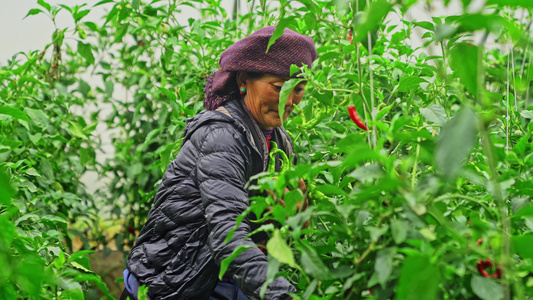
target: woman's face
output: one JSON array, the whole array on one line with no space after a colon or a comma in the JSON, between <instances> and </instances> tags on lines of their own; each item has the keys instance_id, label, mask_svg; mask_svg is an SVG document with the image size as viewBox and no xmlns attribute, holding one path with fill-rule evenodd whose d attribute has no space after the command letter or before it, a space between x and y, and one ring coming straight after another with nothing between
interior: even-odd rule
<instances>
[{"instance_id":1,"label":"woman's face","mask_svg":"<svg viewBox=\"0 0 533 300\"><path fill-rule=\"evenodd\" d=\"M239 89L243 87L247 89L244 98L244 103L250 110L255 119L262 129L269 129L275 127L280 127L282 124L278 110L279 98L280 92L284 82L289 79L270 74L266 74L259 79L241 78L245 80L239 80ZM283 114L283 121L285 121L293 110L293 104L299 104L304 94L304 89L307 82L301 82L292 90L287 100Z\"/></svg>"}]
</instances>

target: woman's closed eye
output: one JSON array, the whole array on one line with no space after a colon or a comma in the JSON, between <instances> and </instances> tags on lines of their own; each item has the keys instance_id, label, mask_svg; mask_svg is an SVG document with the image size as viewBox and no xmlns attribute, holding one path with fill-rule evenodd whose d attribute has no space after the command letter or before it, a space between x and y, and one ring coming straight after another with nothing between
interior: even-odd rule
<instances>
[{"instance_id":1,"label":"woman's closed eye","mask_svg":"<svg viewBox=\"0 0 533 300\"><path fill-rule=\"evenodd\" d=\"M304 92L304 88L302 87L298 87L298 86L294 88L295 95L296 94L300 94Z\"/></svg>"},{"instance_id":2,"label":"woman's closed eye","mask_svg":"<svg viewBox=\"0 0 533 300\"><path fill-rule=\"evenodd\" d=\"M302 87L298 87L298 86L294 88L295 95L296 94L300 94L304 92L304 88ZM282 89L282 85L271 84L275 91L279 93Z\"/></svg>"},{"instance_id":3,"label":"woman's closed eye","mask_svg":"<svg viewBox=\"0 0 533 300\"><path fill-rule=\"evenodd\" d=\"M271 84L276 92L279 92L277 93L281 92L282 86L282 85Z\"/></svg>"}]
</instances>

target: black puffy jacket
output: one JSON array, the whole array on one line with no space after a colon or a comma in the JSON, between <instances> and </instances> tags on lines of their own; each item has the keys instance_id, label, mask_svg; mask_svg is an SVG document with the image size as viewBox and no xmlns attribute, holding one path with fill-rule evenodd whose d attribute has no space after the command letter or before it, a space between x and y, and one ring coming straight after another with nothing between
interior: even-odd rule
<instances>
[{"instance_id":1,"label":"black puffy jacket","mask_svg":"<svg viewBox=\"0 0 533 300\"><path fill-rule=\"evenodd\" d=\"M231 255L234 249L241 245L255 245L251 238L245 238L251 231L251 224L247 219L241 224L228 244L223 243L227 235L235 225L235 220L249 205L250 193L244 187L251 176L266 170L268 162L268 149L262 133L249 111L240 100L233 100L214 111L204 111L187 121L182 147L175 160L170 163L165 173L146 222L128 258L127 267L140 283L148 286L148 295L152 300L159 299L208 299L218 281L219 265L221 260ZM267 262L265 254L255 246L241 254L231 263L225 275L235 281L247 297L252 300L259 299L260 289L266 278ZM264 299L291 299L286 293L295 290L286 279L280 277L269 285ZM290 156L293 152L292 142L283 128L277 128L273 133L280 147Z\"/></svg>"}]
</instances>

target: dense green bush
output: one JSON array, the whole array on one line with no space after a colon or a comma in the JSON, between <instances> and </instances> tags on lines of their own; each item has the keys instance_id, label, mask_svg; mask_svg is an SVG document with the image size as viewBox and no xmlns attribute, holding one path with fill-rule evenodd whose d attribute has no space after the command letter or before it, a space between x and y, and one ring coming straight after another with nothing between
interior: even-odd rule
<instances>
[{"instance_id":1,"label":"dense green bush","mask_svg":"<svg viewBox=\"0 0 533 300\"><path fill-rule=\"evenodd\" d=\"M102 1L94 5L109 9L102 22L84 22L91 6L51 6L39 0L39 7L28 14L70 14L75 21L74 28L57 28L50 44L41 52L21 53L0 69L0 164L4 177L0 183L0 222L5 230L0 233L0 268L7 270L0 276L0 298L42 298L81 299L89 281L95 282L107 293L100 279L89 270L86 252L73 249L71 240L80 236L86 250L109 246L112 239L120 250L128 251L145 219L163 171L179 150L185 120L202 110L204 78L216 69L220 53L235 41L266 25L289 28L314 38L320 56L302 75L308 82L305 98L285 125L295 143L300 163L270 180L272 174L261 176L256 188L275 191L277 196L253 199L250 210L261 216L267 204L275 207L263 217L277 221L261 228L273 235L269 243L269 279L282 274L294 283L301 299L466 299L524 299L533 294L533 257L532 154L533 108L529 101L532 74L530 28L533 5L526 1L489 0L474 13L468 0L462 0L463 13L455 16L438 16L429 21L412 21L405 15L417 0L406 1L250 1L235 7L246 14L228 14L218 1ZM101 165L94 158L102 143L94 131L99 121L118 132L113 138L114 157ZM88 194L79 179L88 169L108 178L110 184L95 195ZM306 179L311 208L298 214L294 205L304 196L294 188L299 177ZM90 104L97 107L112 106L112 114L103 121L96 112L89 115L73 113ZM102 218L122 222L122 231L109 237L99 225ZM369 130L359 129L349 118L347 106L354 106ZM183 19L180 10L196 6L200 19ZM423 47L412 48L414 32L423 32ZM102 83L94 85L81 79L80 73L89 72ZM478 267L488 259L492 264L483 274ZM450 1L426 1L428 5L448 5ZM495 39L496 47L486 48L487 40ZM98 214L104 205L112 214ZM282 196L287 207L274 203ZM399 22L386 21L393 14ZM293 192L281 195L286 186ZM302 227L310 219L309 229Z\"/></svg>"}]
</instances>

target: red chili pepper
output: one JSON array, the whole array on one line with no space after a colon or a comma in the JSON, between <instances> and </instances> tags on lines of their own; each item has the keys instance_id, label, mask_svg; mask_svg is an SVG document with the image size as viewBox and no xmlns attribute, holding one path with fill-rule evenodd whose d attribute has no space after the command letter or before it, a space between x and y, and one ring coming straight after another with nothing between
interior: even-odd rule
<instances>
[{"instance_id":1,"label":"red chili pepper","mask_svg":"<svg viewBox=\"0 0 533 300\"><path fill-rule=\"evenodd\" d=\"M348 106L348 110L350 117L358 127L366 131L368 130L367 126L363 123L356 111L356 110L355 106Z\"/></svg>"},{"instance_id":2,"label":"red chili pepper","mask_svg":"<svg viewBox=\"0 0 533 300\"><path fill-rule=\"evenodd\" d=\"M500 268L496 268L495 272L493 274L489 274L489 273L485 271L485 268L488 268L492 266L492 263L490 259L486 259L484 262L481 258L477 262L476 267L482 276L487 277L497 278L501 278L501 274L502 272Z\"/></svg>"},{"instance_id":3,"label":"red chili pepper","mask_svg":"<svg viewBox=\"0 0 533 300\"><path fill-rule=\"evenodd\" d=\"M351 28L348 33L348 41L351 43L349 44L353 44L352 32Z\"/></svg>"},{"instance_id":4,"label":"red chili pepper","mask_svg":"<svg viewBox=\"0 0 533 300\"><path fill-rule=\"evenodd\" d=\"M481 245L483 241L482 237L481 239L480 237L476 242L477 245Z\"/></svg>"},{"instance_id":5,"label":"red chili pepper","mask_svg":"<svg viewBox=\"0 0 533 300\"><path fill-rule=\"evenodd\" d=\"M135 232L133 227L132 226L128 226L128 230L130 233L134 233Z\"/></svg>"}]
</instances>

